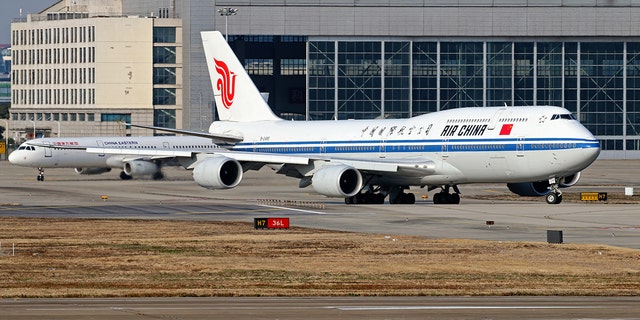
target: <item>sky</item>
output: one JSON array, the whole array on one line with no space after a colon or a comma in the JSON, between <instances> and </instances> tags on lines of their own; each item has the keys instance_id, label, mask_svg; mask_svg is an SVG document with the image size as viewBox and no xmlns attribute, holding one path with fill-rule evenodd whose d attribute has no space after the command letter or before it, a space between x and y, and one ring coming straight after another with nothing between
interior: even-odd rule
<instances>
[{"instance_id":1,"label":"sky","mask_svg":"<svg viewBox=\"0 0 640 320\"><path fill-rule=\"evenodd\" d=\"M59 1L55 0L0 0L0 44L10 44L10 29L12 19L20 17L20 9L22 8L23 17L30 13L36 13L41 11Z\"/></svg>"}]
</instances>

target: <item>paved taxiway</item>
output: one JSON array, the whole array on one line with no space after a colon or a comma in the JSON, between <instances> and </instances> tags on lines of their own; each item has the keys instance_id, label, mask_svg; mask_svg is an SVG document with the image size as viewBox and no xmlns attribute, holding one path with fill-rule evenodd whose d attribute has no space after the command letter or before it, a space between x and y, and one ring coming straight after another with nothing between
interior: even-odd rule
<instances>
[{"instance_id":1,"label":"paved taxiway","mask_svg":"<svg viewBox=\"0 0 640 320\"><path fill-rule=\"evenodd\" d=\"M429 198L414 205L379 205L347 206L340 200L324 198L307 189L298 189L296 180L273 175L267 170L247 173L241 186L233 190L210 191L197 186L188 172L178 168L166 168L167 181L138 180L120 181L117 172L95 176L77 176L69 169L47 170L45 182L36 181L37 170L12 166L4 161L0 163L0 216L211 220L252 222L258 216L290 216L292 225L299 226L394 235L403 234L443 238L464 238L507 241L546 241L546 230L563 230L565 242L605 244L640 249L640 210L637 204L573 203L547 205L542 198L538 202L498 200L509 192L504 185L484 185L462 186L463 196L461 205L433 205ZM448 319L640 319L640 299L624 297L346 297L333 298L320 297L316 298L178 298L116 299L0 299L0 314L7 319L132 319L155 318L205 319L335 319L423 319L427 318ZM640 183L636 173L640 167L640 161L598 161L585 171L579 185L564 192L597 191L624 194L624 187L637 187ZM260 204L257 199L293 200L307 203L302 207L287 208ZM488 196L492 200L470 199L468 195ZM485 223L490 220L496 223L489 228ZM424 190L415 189L419 197Z\"/></svg>"},{"instance_id":2,"label":"paved taxiway","mask_svg":"<svg viewBox=\"0 0 640 320\"><path fill-rule=\"evenodd\" d=\"M6 319L145 319L151 318L188 319L231 319L240 320L271 319L405 319L437 319L442 320L465 319L492 319L496 320L509 319L612 319L621 320L640 319L640 298L582 297L495 297L490 299L479 297L310 297L308 298L187 298L175 299L171 298L87 299L38 299L0 300L0 311Z\"/></svg>"},{"instance_id":3,"label":"paved taxiway","mask_svg":"<svg viewBox=\"0 0 640 320\"><path fill-rule=\"evenodd\" d=\"M580 243L603 244L640 249L640 210L637 204L573 203L565 202L559 205L547 205L541 197L538 201L500 200L500 195L510 194L505 185L476 185L462 186L463 197L460 205L434 205L430 199L420 200L414 205L375 205L347 206L339 199L329 199L314 193L309 189L297 189L297 180L275 175L267 169L247 172L241 186L235 189L210 191L197 186L190 177L190 173L180 168L166 168L167 181L138 180L121 181L115 171L104 175L80 176L67 169L46 170L46 181L40 182L35 179L37 170L12 166L6 162L0 162L0 216L31 216L109 218L168 219L237 221L252 222L254 217L267 216L290 216L292 225L297 226L394 235L413 235L441 238L463 238L504 241L547 241L547 230L563 230L564 243ZM584 172L578 186L566 189L565 193L578 193L582 191L604 191L610 194L624 195L624 187L638 187L640 179L636 173L640 168L640 161L609 161L598 161ZM256 199L295 200L301 207L290 207L263 204ZM469 195L488 196L490 200L475 199L464 197ZM418 197L426 192L422 189L414 189ZM493 225L487 227L487 221L494 221Z\"/></svg>"}]
</instances>

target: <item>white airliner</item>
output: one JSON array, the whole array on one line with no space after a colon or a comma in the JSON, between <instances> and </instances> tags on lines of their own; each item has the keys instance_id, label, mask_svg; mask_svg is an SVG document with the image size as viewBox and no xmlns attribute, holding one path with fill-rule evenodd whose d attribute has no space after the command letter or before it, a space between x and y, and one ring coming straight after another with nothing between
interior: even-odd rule
<instances>
[{"instance_id":1,"label":"white airliner","mask_svg":"<svg viewBox=\"0 0 640 320\"><path fill-rule=\"evenodd\" d=\"M156 179L164 178L161 169L161 165L179 165L173 158L178 155L189 155L193 152L213 152L220 149L211 139L187 136L156 136L152 137L97 137L43 138L30 140L20 145L18 149L10 154L9 161L13 164L22 166L38 168L39 172L36 180L44 182L44 168L74 168L77 174L100 174L109 171L113 168L121 168L120 178L126 180L133 177L150 176ZM118 148L120 154L89 153L85 150L91 147L99 147ZM153 155L158 150L162 150L163 155Z\"/></svg>"},{"instance_id":2,"label":"white airliner","mask_svg":"<svg viewBox=\"0 0 640 320\"><path fill-rule=\"evenodd\" d=\"M200 152L194 149L187 155L176 155L179 162L192 171L195 182L208 189L227 189L236 187L241 181L244 171L268 165L281 174L299 179L299 187L312 186L315 191L325 196L345 198L347 204L382 203L388 195L390 203L415 203L415 194L404 192L413 186L442 189L432 197L435 204L456 204L460 201L458 185L474 183L506 183L510 190L520 195L545 196L548 203L560 203L562 199L560 188L574 185L580 177L580 172L596 159L600 151L598 140L565 109L552 106L464 108L449 110L403 119L311 121L286 121L275 116L220 33L215 32L201 32L220 121L212 122L208 134L171 130L170 131L207 137L226 144L225 148L211 152ZM124 149L106 147L86 149L93 153L122 153ZM156 155L163 155L166 150L157 150Z\"/></svg>"}]
</instances>

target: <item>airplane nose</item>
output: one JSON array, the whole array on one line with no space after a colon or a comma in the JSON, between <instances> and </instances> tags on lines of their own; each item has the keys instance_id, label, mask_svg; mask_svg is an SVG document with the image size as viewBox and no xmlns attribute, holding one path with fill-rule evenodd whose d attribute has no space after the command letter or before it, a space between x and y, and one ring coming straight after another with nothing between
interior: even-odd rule
<instances>
[{"instance_id":1,"label":"airplane nose","mask_svg":"<svg viewBox=\"0 0 640 320\"><path fill-rule=\"evenodd\" d=\"M583 152L585 156L585 158L589 159L589 163L590 163L596 160L601 150L598 143L598 147L596 148L597 147L583 149Z\"/></svg>"},{"instance_id":2,"label":"airplane nose","mask_svg":"<svg viewBox=\"0 0 640 320\"><path fill-rule=\"evenodd\" d=\"M16 163L18 160L17 151L15 151L10 154L9 154L8 158L9 162L13 164L18 164Z\"/></svg>"},{"instance_id":3,"label":"airplane nose","mask_svg":"<svg viewBox=\"0 0 640 320\"><path fill-rule=\"evenodd\" d=\"M20 165L25 163L26 159L26 158L21 151L14 151L9 155L8 159L11 164L13 164Z\"/></svg>"}]
</instances>

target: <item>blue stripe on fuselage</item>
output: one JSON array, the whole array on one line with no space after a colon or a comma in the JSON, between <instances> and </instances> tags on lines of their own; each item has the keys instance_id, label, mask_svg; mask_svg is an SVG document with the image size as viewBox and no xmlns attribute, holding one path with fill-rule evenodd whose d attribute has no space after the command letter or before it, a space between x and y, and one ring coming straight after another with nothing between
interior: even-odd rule
<instances>
[{"instance_id":1,"label":"blue stripe on fuselage","mask_svg":"<svg viewBox=\"0 0 640 320\"><path fill-rule=\"evenodd\" d=\"M541 151L575 149L590 149L599 148L599 142L595 140L589 140L574 138L533 138L521 139L515 138L497 139L474 139L426 140L388 140L326 141L299 141L277 142L259 142L239 143L233 149L238 151L261 152L283 154L344 153L375 153L384 152L389 153L400 152L404 153L409 152L476 152L533 151Z\"/></svg>"}]
</instances>

